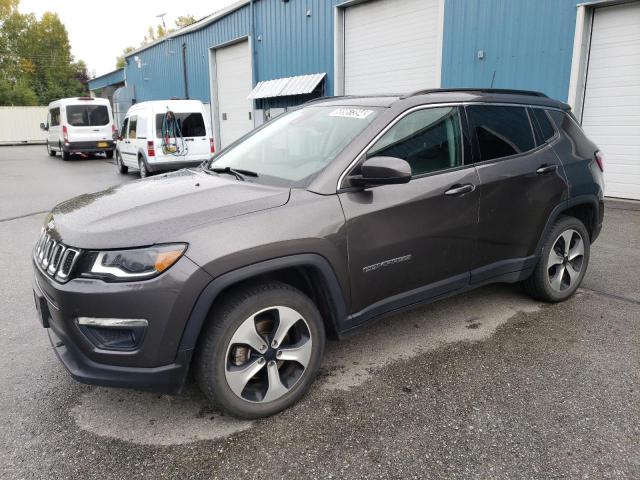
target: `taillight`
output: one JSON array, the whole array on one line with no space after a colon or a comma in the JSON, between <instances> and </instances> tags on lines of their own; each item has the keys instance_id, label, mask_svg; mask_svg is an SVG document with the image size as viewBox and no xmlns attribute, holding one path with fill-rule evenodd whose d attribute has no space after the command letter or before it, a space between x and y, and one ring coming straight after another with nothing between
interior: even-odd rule
<instances>
[{"instance_id":1,"label":"taillight","mask_svg":"<svg viewBox=\"0 0 640 480\"><path fill-rule=\"evenodd\" d=\"M116 135L115 134L119 131L118 130L115 124L112 124L112 134Z\"/></svg>"},{"instance_id":2,"label":"taillight","mask_svg":"<svg viewBox=\"0 0 640 480\"><path fill-rule=\"evenodd\" d=\"M147 149L148 147L147 153L149 157L151 157L155 156L155 146L153 141L147 141Z\"/></svg>"},{"instance_id":3,"label":"taillight","mask_svg":"<svg viewBox=\"0 0 640 480\"><path fill-rule=\"evenodd\" d=\"M215 153L215 148L214 139L212 138L210 138L210 153Z\"/></svg>"},{"instance_id":4,"label":"taillight","mask_svg":"<svg viewBox=\"0 0 640 480\"><path fill-rule=\"evenodd\" d=\"M594 157L596 162L598 166L602 173L604 170L604 158L603 154L599 151L596 151Z\"/></svg>"},{"instance_id":5,"label":"taillight","mask_svg":"<svg viewBox=\"0 0 640 480\"><path fill-rule=\"evenodd\" d=\"M68 130L66 125L63 125L63 138L65 143L69 143Z\"/></svg>"}]
</instances>

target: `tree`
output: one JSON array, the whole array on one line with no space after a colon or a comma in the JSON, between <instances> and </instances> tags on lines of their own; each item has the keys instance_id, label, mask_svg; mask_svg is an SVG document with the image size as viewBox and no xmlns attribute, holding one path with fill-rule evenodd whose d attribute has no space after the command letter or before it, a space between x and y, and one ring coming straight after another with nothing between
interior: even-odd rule
<instances>
[{"instance_id":1,"label":"tree","mask_svg":"<svg viewBox=\"0 0 640 480\"><path fill-rule=\"evenodd\" d=\"M16 10L19 2L19 0L0 0L0 20L4 18Z\"/></svg>"},{"instance_id":2,"label":"tree","mask_svg":"<svg viewBox=\"0 0 640 480\"><path fill-rule=\"evenodd\" d=\"M133 47L129 46L124 49L122 55L117 57L116 60L116 67L117 69L126 67L125 66L125 57L130 53L135 50L135 47Z\"/></svg>"},{"instance_id":3,"label":"tree","mask_svg":"<svg viewBox=\"0 0 640 480\"><path fill-rule=\"evenodd\" d=\"M196 18L192 15L190 14L186 14L188 15L180 16L175 20L175 24L178 29L183 28L192 24L196 22Z\"/></svg>"}]
</instances>

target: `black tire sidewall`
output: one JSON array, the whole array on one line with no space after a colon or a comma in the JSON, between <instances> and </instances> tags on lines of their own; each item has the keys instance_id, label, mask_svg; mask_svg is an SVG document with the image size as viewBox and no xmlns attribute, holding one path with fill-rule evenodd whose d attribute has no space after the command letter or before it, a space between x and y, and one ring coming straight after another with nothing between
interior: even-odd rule
<instances>
[{"instance_id":1,"label":"black tire sidewall","mask_svg":"<svg viewBox=\"0 0 640 480\"><path fill-rule=\"evenodd\" d=\"M147 178L149 175L148 168L147 168L145 160L143 158L139 158L139 172L140 178Z\"/></svg>"},{"instance_id":2,"label":"black tire sidewall","mask_svg":"<svg viewBox=\"0 0 640 480\"><path fill-rule=\"evenodd\" d=\"M282 284L275 284L257 289L254 293L246 296L239 292L242 298L229 308L217 310L208 321L217 322L217 328L208 329L209 338L206 339L211 347L207 351L211 358L203 360L198 367L203 390L208 397L221 408L232 415L245 418L257 418L272 415L294 404L305 394L313 382L321 366L325 344L325 334L323 321L319 312L311 300L298 290ZM225 375L227 349L231 338L242 322L259 311L272 306L285 306L295 309L305 318L311 334L313 343L311 358L303 375L287 394L277 400L265 404L249 402L238 397L228 386Z\"/></svg>"},{"instance_id":3,"label":"black tire sidewall","mask_svg":"<svg viewBox=\"0 0 640 480\"><path fill-rule=\"evenodd\" d=\"M121 153L117 150L115 154L116 158L116 165L119 172L119 173L124 174L128 172L128 167L125 166L122 161Z\"/></svg>"},{"instance_id":4,"label":"black tire sidewall","mask_svg":"<svg viewBox=\"0 0 640 480\"><path fill-rule=\"evenodd\" d=\"M574 294L581 284L588 268L590 257L590 237L583 223L575 217L562 217L553 226L542 249L540 261L535 273L536 277L535 280L544 300L552 302L559 302L565 300ZM584 259L578 280L566 290L559 292L553 289L550 284L546 267L550 252L556 240L560 234L569 229L573 229L579 232L582 237L584 245Z\"/></svg>"}]
</instances>

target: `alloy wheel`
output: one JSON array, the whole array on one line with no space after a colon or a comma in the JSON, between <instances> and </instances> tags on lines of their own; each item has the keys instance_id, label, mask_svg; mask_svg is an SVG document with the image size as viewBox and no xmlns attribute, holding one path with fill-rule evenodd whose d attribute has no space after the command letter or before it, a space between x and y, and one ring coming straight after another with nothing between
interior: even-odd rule
<instances>
[{"instance_id":1,"label":"alloy wheel","mask_svg":"<svg viewBox=\"0 0 640 480\"><path fill-rule=\"evenodd\" d=\"M579 232L573 229L568 229L559 235L554 242L549 254L547 265L547 270L549 282L552 289L559 292L564 291L575 285L581 275L584 259L585 248L583 238Z\"/></svg>"},{"instance_id":2,"label":"alloy wheel","mask_svg":"<svg viewBox=\"0 0 640 480\"><path fill-rule=\"evenodd\" d=\"M281 306L274 306L259 311L243 321L234 333L228 345L225 360L225 377L228 385L235 395L247 401L257 403L266 403L279 399L290 391L304 375L311 358L313 344L309 327L302 315L292 308Z\"/></svg>"}]
</instances>

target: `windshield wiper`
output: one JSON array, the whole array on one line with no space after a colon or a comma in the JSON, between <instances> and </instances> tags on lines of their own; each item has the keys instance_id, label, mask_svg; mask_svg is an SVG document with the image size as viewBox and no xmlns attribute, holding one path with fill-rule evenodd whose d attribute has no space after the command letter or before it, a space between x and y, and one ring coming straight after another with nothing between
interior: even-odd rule
<instances>
[{"instance_id":1,"label":"windshield wiper","mask_svg":"<svg viewBox=\"0 0 640 480\"><path fill-rule=\"evenodd\" d=\"M216 173L225 174L230 174L235 176L238 180L245 181L244 176L258 177L258 173L249 170L241 169L235 169L228 167L220 167L210 168L209 170Z\"/></svg>"}]
</instances>

